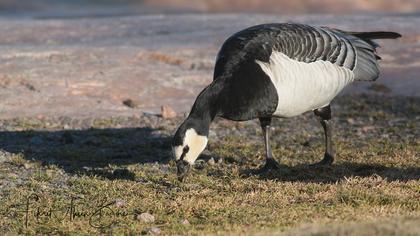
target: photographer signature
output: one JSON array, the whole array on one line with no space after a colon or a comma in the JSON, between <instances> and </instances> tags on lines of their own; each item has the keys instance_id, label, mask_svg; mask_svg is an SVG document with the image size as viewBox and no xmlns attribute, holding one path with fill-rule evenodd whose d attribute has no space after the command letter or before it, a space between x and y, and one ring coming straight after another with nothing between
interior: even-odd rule
<instances>
[{"instance_id":1,"label":"photographer signature","mask_svg":"<svg viewBox=\"0 0 420 236\"><path fill-rule=\"evenodd\" d=\"M116 200L110 201L104 200L98 205L91 207L91 204L82 204L81 198L75 197L71 197L64 206L53 208L50 203L49 206L42 206L42 198L37 194L33 193L26 198L24 203L15 204L10 206L4 215L11 217L17 217L23 220L24 225L26 228L32 223L47 223L48 221L55 220L62 221L66 219L70 221L73 221L78 218L88 219L90 227L99 228L105 228L117 223L117 218L134 216L138 213L135 211L129 211L122 209L118 205ZM89 209L83 209L82 205Z\"/></svg>"}]
</instances>

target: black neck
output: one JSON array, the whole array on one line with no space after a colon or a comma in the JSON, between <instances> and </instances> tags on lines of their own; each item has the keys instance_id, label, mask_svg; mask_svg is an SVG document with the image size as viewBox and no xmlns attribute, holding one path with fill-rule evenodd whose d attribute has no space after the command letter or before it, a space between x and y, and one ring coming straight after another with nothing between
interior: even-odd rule
<instances>
[{"instance_id":1,"label":"black neck","mask_svg":"<svg viewBox=\"0 0 420 236\"><path fill-rule=\"evenodd\" d=\"M204 135L208 135L208 132L210 124L219 112L217 104L217 100L219 95L220 90L219 81L214 80L213 83L206 87L198 96L193 106L189 115L188 120L194 123L194 125L198 130L200 132Z\"/></svg>"}]
</instances>

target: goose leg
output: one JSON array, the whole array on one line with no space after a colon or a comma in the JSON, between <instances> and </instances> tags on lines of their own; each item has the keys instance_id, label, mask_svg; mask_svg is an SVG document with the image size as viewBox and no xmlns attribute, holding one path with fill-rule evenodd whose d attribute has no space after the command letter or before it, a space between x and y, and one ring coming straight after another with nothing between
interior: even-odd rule
<instances>
[{"instance_id":1,"label":"goose leg","mask_svg":"<svg viewBox=\"0 0 420 236\"><path fill-rule=\"evenodd\" d=\"M325 145L326 149L325 151L324 158L319 162L312 165L319 166L328 166L332 164L334 160L334 151L332 145L332 141L331 120L330 122L331 116L331 109L329 104L328 106L318 109L314 110L314 114L319 117L320 122L323 128L325 137Z\"/></svg>"},{"instance_id":2,"label":"goose leg","mask_svg":"<svg viewBox=\"0 0 420 236\"><path fill-rule=\"evenodd\" d=\"M270 131L271 117L267 118L260 118L260 122L263 133L265 146L266 156L266 162L264 166L258 170L257 169L257 173L263 173L272 170L276 170L280 168L280 164L274 159L269 141L270 138L269 133Z\"/></svg>"}]
</instances>

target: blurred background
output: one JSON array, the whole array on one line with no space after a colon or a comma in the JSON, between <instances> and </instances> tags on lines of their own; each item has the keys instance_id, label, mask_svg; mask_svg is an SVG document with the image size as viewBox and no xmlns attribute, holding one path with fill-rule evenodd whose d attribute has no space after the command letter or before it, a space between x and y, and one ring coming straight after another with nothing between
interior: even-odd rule
<instances>
[{"instance_id":1,"label":"blurred background","mask_svg":"<svg viewBox=\"0 0 420 236\"><path fill-rule=\"evenodd\" d=\"M129 116L145 113L159 114L164 106L170 107L179 114L188 111L196 96L212 79L215 58L220 47L228 36L242 29L257 24L277 22L295 22L334 27L351 31L369 31L382 30L397 31L404 36L398 40L382 40L379 52L382 58L380 79L374 83L355 83L342 94L357 93L374 93L386 96L420 96L420 62L420 0L213 0L0 0L0 92L0 118L66 116L77 117L81 116L90 117Z\"/></svg>"},{"instance_id":2,"label":"blurred background","mask_svg":"<svg viewBox=\"0 0 420 236\"><path fill-rule=\"evenodd\" d=\"M89 17L112 16L139 14L164 13L201 12L246 12L299 14L306 13L378 13L384 12L401 13L416 13L420 12L420 1L416 0L305 0L231 0L227 1L223 0L121 0L34 0L30 1L26 0L0 0L0 11L2 16L59 17L78 17L82 16Z\"/></svg>"}]
</instances>

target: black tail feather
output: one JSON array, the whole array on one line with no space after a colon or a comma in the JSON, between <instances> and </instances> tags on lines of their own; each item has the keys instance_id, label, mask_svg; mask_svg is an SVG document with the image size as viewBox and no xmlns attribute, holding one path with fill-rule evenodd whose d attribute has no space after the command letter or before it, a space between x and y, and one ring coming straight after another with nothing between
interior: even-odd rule
<instances>
[{"instance_id":1,"label":"black tail feather","mask_svg":"<svg viewBox=\"0 0 420 236\"><path fill-rule=\"evenodd\" d=\"M401 34L395 32L377 31L375 32L347 32L347 33L363 39L395 39L401 37Z\"/></svg>"},{"instance_id":2,"label":"black tail feather","mask_svg":"<svg viewBox=\"0 0 420 236\"><path fill-rule=\"evenodd\" d=\"M372 40L379 39L395 39L401 37L401 34L394 32L384 31L364 32L357 32L341 31L349 35L351 35L357 37L361 39L369 44L375 49L379 47L379 44Z\"/></svg>"}]
</instances>

